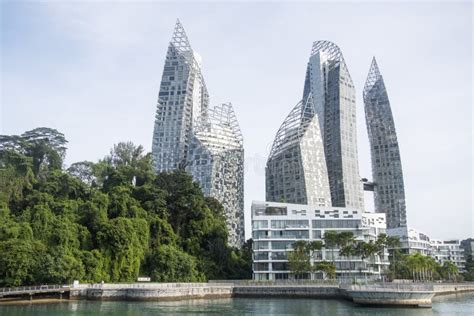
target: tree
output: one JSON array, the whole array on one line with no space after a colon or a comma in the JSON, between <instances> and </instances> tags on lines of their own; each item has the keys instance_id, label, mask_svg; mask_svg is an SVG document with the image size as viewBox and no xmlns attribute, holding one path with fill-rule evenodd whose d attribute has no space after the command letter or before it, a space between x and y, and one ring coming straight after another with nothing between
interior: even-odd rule
<instances>
[{"instance_id":1,"label":"tree","mask_svg":"<svg viewBox=\"0 0 474 316\"><path fill-rule=\"evenodd\" d=\"M45 169L57 170L62 168L62 164L66 154L66 147L67 141L63 134L52 128L40 127L26 132L21 135L21 138L25 141L21 143L26 155L33 158L33 171L38 177L44 168Z\"/></svg>"},{"instance_id":2,"label":"tree","mask_svg":"<svg viewBox=\"0 0 474 316\"><path fill-rule=\"evenodd\" d=\"M329 230L331 231L326 231L325 230L323 239L324 237L325 248L327 249L331 249L331 259L334 265L335 263L335 261L334 252L338 245L338 241L339 237L337 231L335 231Z\"/></svg>"},{"instance_id":3,"label":"tree","mask_svg":"<svg viewBox=\"0 0 474 316\"><path fill-rule=\"evenodd\" d=\"M459 271L457 267L453 262L448 260L443 263L442 270L444 275L448 277L446 278L451 281L455 281L456 277L459 273Z\"/></svg>"},{"instance_id":4,"label":"tree","mask_svg":"<svg viewBox=\"0 0 474 316\"><path fill-rule=\"evenodd\" d=\"M297 241L293 243L293 250L288 255L288 263L290 271L294 275L296 279L305 278L303 277L311 271L310 256L308 250L309 250L308 245L306 241Z\"/></svg>"},{"instance_id":5,"label":"tree","mask_svg":"<svg viewBox=\"0 0 474 316\"><path fill-rule=\"evenodd\" d=\"M156 174L152 166L150 154L145 154L142 147L129 143L118 143L111 151L110 155L96 163L86 162L73 163L67 171L61 167L66 151L64 135L53 129L40 128L17 136L0 136L0 286L23 285L51 283L68 283L76 279L82 282L134 282L139 274L150 274L154 280L185 281L233 278L251 278L252 247L250 239L241 250L232 248L227 245L228 234L222 205L216 199L204 197L198 184L193 182L192 177L183 171L160 174Z\"/></svg>"},{"instance_id":6,"label":"tree","mask_svg":"<svg viewBox=\"0 0 474 316\"><path fill-rule=\"evenodd\" d=\"M369 258L370 257L375 254L378 250L378 248L376 244L372 241L367 242L361 241L360 241L356 244L355 249L355 254L361 257L362 261L364 265L364 276L367 283L367 276L366 272L367 268L367 263L365 259Z\"/></svg>"},{"instance_id":7,"label":"tree","mask_svg":"<svg viewBox=\"0 0 474 316\"><path fill-rule=\"evenodd\" d=\"M30 283L33 279L33 275L36 263L35 261L38 256L37 248L41 247L39 243L33 241L17 239L12 239L0 242L0 253L2 254L0 257L0 286L17 286Z\"/></svg>"},{"instance_id":8,"label":"tree","mask_svg":"<svg viewBox=\"0 0 474 316\"><path fill-rule=\"evenodd\" d=\"M335 279L336 275L336 268L334 264L334 263L329 262L325 261L321 261L316 264L314 268L315 271L322 271L324 276L328 276L331 279Z\"/></svg>"},{"instance_id":9,"label":"tree","mask_svg":"<svg viewBox=\"0 0 474 316\"><path fill-rule=\"evenodd\" d=\"M67 171L70 175L75 177L79 179L83 182L88 185L91 185L97 181L97 179L95 175L94 176L94 171L93 169L94 163L93 163L89 161L80 161L82 162L77 162L72 164L67 170Z\"/></svg>"},{"instance_id":10,"label":"tree","mask_svg":"<svg viewBox=\"0 0 474 316\"><path fill-rule=\"evenodd\" d=\"M198 271L197 266L196 259L188 254L171 245L163 245L155 249L148 255L144 264L144 272L151 277L152 280L156 282L195 282L204 280L204 276Z\"/></svg>"},{"instance_id":11,"label":"tree","mask_svg":"<svg viewBox=\"0 0 474 316\"><path fill-rule=\"evenodd\" d=\"M32 159L16 151L8 149L0 149L0 201L15 204L22 200L24 195L24 190L31 190L35 181L32 166Z\"/></svg>"},{"instance_id":12,"label":"tree","mask_svg":"<svg viewBox=\"0 0 474 316\"><path fill-rule=\"evenodd\" d=\"M148 225L144 219L133 219L120 217L111 220L101 228L97 235L99 241L100 247L105 255L105 269L108 273L112 281L135 281L139 274L140 265L145 256L145 251L148 244Z\"/></svg>"},{"instance_id":13,"label":"tree","mask_svg":"<svg viewBox=\"0 0 474 316\"><path fill-rule=\"evenodd\" d=\"M352 249L348 252L349 248L353 249L353 245L355 241L355 238L353 233L349 231L345 231L338 233L336 238L338 247L339 249L339 255L344 257L344 256L348 258L348 260L353 253ZM349 260L349 270L350 268L351 263Z\"/></svg>"}]
</instances>

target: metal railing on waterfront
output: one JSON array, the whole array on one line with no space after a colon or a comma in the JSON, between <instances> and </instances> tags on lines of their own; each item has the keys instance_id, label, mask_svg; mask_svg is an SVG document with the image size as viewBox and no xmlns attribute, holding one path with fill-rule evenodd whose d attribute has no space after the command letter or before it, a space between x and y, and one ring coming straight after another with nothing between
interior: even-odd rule
<instances>
[{"instance_id":1,"label":"metal railing on waterfront","mask_svg":"<svg viewBox=\"0 0 474 316\"><path fill-rule=\"evenodd\" d=\"M75 289L82 289L86 288L97 289L159 289L182 288L194 288L217 287L228 287L234 285L229 282L227 283L221 283L217 284L207 283L93 283L85 284L87 283L79 284L74 286Z\"/></svg>"},{"instance_id":2,"label":"metal railing on waterfront","mask_svg":"<svg viewBox=\"0 0 474 316\"><path fill-rule=\"evenodd\" d=\"M301 286L305 285L306 286L336 286L339 284L333 280L306 280L302 279L300 280L210 280L209 283L214 284L230 283L234 285L243 286L265 286L272 285L293 286L297 286L297 285Z\"/></svg>"},{"instance_id":3,"label":"metal railing on waterfront","mask_svg":"<svg viewBox=\"0 0 474 316\"><path fill-rule=\"evenodd\" d=\"M0 295L11 294L31 293L34 292L49 292L59 290L65 290L63 291L69 290L70 286L68 285L42 285L38 286L30 286L12 287L8 287L0 288Z\"/></svg>"}]
</instances>

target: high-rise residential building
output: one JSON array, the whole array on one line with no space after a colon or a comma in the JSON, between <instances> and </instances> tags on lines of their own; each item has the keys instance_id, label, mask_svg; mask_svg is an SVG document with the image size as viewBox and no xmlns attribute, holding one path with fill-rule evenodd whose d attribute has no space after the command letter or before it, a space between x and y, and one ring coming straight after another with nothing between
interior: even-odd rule
<instances>
[{"instance_id":1,"label":"high-rise residential building","mask_svg":"<svg viewBox=\"0 0 474 316\"><path fill-rule=\"evenodd\" d=\"M372 62L363 92L363 96L365 107L365 113L371 152L372 172L374 187L375 212L382 212L386 214L388 228L404 227L407 226L405 195L403 175L399 148L394 121L386 89L375 58L374 57Z\"/></svg>"},{"instance_id":2,"label":"high-rise residential building","mask_svg":"<svg viewBox=\"0 0 474 316\"><path fill-rule=\"evenodd\" d=\"M185 167L194 124L198 121L200 116L205 115L208 107L209 97L201 71L201 58L191 47L184 29L178 19L167 53L158 98L152 146L152 154L155 167L158 172L167 171Z\"/></svg>"},{"instance_id":3,"label":"high-rise residential building","mask_svg":"<svg viewBox=\"0 0 474 316\"><path fill-rule=\"evenodd\" d=\"M286 118L277 133L266 166L266 199L269 201L329 206L331 205L331 200L323 145L320 133L318 118L314 113L314 108L311 96L305 100L298 103Z\"/></svg>"},{"instance_id":4,"label":"high-rise residential building","mask_svg":"<svg viewBox=\"0 0 474 316\"><path fill-rule=\"evenodd\" d=\"M274 280L291 278L292 272L289 267L288 256L294 249L294 243L301 240L308 241L323 241L326 231L351 232L357 242L362 241L368 242L375 241L378 235L386 232L385 213L367 213L362 210L351 208L327 207L282 203L253 201L252 206L253 270L253 279L258 280ZM309 263L313 266L322 261L329 261L334 262L338 279L354 280L379 279L382 273L388 266L388 252L378 253L368 258L363 258L359 256L341 256L338 249L325 248L315 251ZM303 278L322 279L324 275L320 272L304 275Z\"/></svg>"},{"instance_id":5,"label":"high-rise residential building","mask_svg":"<svg viewBox=\"0 0 474 316\"><path fill-rule=\"evenodd\" d=\"M354 207L360 209L364 208L363 186L360 180L358 160L356 118L355 88L340 48L332 42L326 41L315 41L313 45L307 68L303 96L304 101L312 95L315 112L319 119L320 129L324 147L332 205L338 207Z\"/></svg>"},{"instance_id":6,"label":"high-rise residential building","mask_svg":"<svg viewBox=\"0 0 474 316\"><path fill-rule=\"evenodd\" d=\"M194 134L189 149L188 161L186 169L200 185L204 195L216 198L223 205L229 236L229 245L239 247L245 242L244 229L244 159L243 138L232 105L228 103L219 105L209 110L206 116L201 117L200 121L194 126Z\"/></svg>"},{"instance_id":7,"label":"high-rise residential building","mask_svg":"<svg viewBox=\"0 0 474 316\"><path fill-rule=\"evenodd\" d=\"M154 165L157 172L164 172L179 169L186 169L200 185L205 196L214 197L223 205L228 228L230 245L240 247L244 242L244 156L242 135L231 104L223 104L209 110L209 96L203 77L201 69L201 57L192 49L183 27L178 19L175 26L173 36L168 48L160 88L153 135L152 154Z\"/></svg>"}]
</instances>

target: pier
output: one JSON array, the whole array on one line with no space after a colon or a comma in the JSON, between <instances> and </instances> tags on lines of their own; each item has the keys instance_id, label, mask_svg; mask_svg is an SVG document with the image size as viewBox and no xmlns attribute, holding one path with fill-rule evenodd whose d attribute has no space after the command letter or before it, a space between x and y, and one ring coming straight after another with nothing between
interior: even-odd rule
<instances>
[{"instance_id":1,"label":"pier","mask_svg":"<svg viewBox=\"0 0 474 316\"><path fill-rule=\"evenodd\" d=\"M18 287L4 288L0 288L0 299L23 299L27 298L31 301L36 297L45 297L45 296L58 298L62 300L64 296L68 297L70 290L70 285L41 285L39 286L28 286Z\"/></svg>"}]
</instances>

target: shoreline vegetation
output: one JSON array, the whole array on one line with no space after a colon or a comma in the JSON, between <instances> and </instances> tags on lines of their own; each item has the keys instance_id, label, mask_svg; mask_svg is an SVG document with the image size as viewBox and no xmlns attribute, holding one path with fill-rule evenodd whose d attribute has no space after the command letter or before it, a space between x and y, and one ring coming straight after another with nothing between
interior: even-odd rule
<instances>
[{"instance_id":1,"label":"shoreline vegetation","mask_svg":"<svg viewBox=\"0 0 474 316\"><path fill-rule=\"evenodd\" d=\"M209 280L249 280L252 276L252 239L248 240L240 250L227 245L228 235L222 206L216 199L204 197L198 184L183 170L157 174L153 168L150 154L144 153L143 148L130 142L114 145L109 154L97 162L81 161L64 168L67 141L62 133L50 128L37 128L19 135L0 135L0 254L0 287L49 284L70 284L75 280L85 283L99 283L136 282L139 277L147 277L153 282L205 282ZM323 271L327 282L337 282L334 261L313 267L310 263L312 255L323 247L336 251L342 256L358 255L365 258L394 246L397 241L381 234L375 243L355 243L352 234L327 233L321 244L296 242L288 261L292 278L299 279L317 270ZM455 281L473 280L474 268L471 256L467 260L467 272L460 276L456 267L450 261L441 267L431 258L418 254L405 255L396 250L391 253L389 270L383 272L390 279L411 279L425 282L443 279Z\"/></svg>"},{"instance_id":2,"label":"shoreline vegetation","mask_svg":"<svg viewBox=\"0 0 474 316\"><path fill-rule=\"evenodd\" d=\"M63 134L52 128L37 128L19 135L0 135L0 276L0 287L41 284L70 284L75 280L94 283L107 282L135 282L139 276L150 277L153 282L204 282L210 279L251 279L251 243L247 242L241 249L232 248L227 245L228 236L222 206L217 200L203 196L200 186L183 170L157 174L152 166L151 155L144 152L142 147L129 142L114 145L109 154L97 162L81 161L64 168L67 140Z\"/></svg>"}]
</instances>

